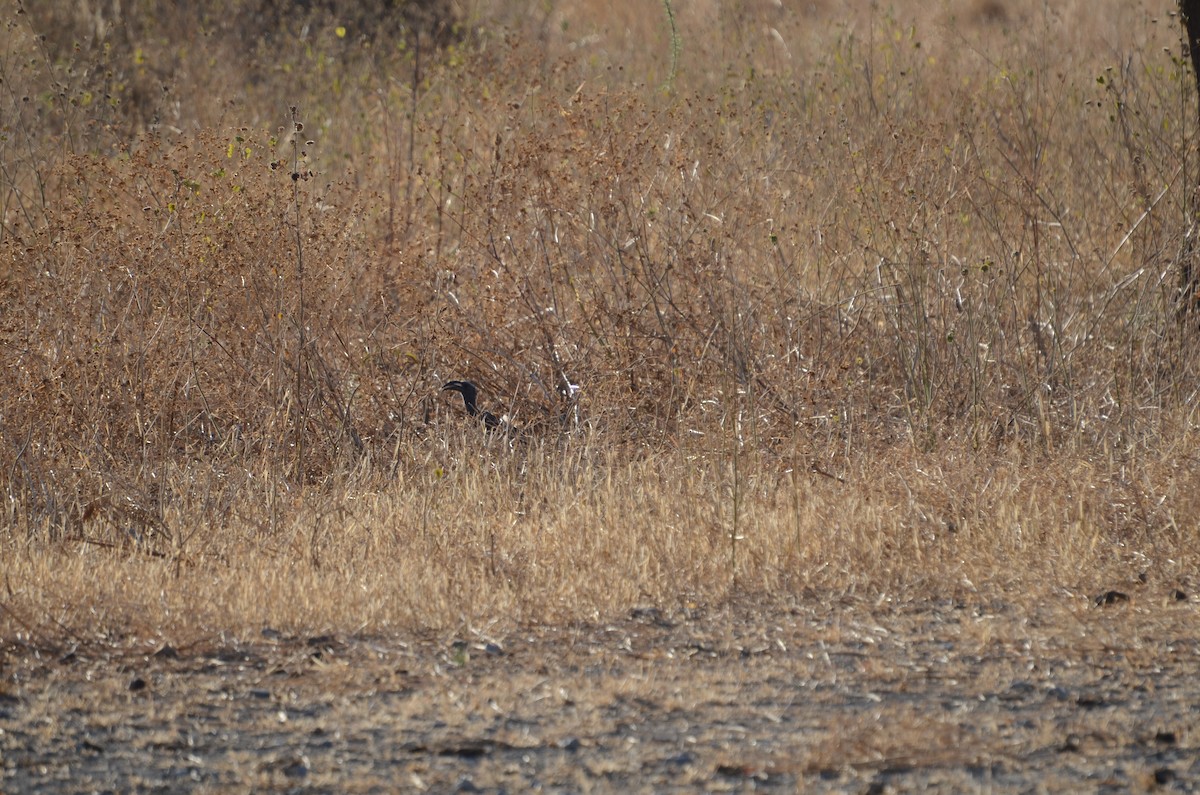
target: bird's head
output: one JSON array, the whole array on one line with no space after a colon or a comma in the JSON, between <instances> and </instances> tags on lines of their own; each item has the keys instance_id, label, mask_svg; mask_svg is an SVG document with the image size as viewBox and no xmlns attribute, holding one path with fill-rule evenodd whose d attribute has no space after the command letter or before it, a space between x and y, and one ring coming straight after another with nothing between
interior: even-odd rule
<instances>
[{"instance_id":1,"label":"bird's head","mask_svg":"<svg viewBox=\"0 0 1200 795\"><path fill-rule=\"evenodd\" d=\"M479 413L476 402L477 398L478 390L476 386L473 382L464 380L455 380L447 382L442 388L442 391L454 391L459 393L463 396L464 405L470 415L475 416Z\"/></svg>"},{"instance_id":2,"label":"bird's head","mask_svg":"<svg viewBox=\"0 0 1200 795\"><path fill-rule=\"evenodd\" d=\"M476 402L479 388L472 382L463 380L454 380L448 382L442 387L442 391L453 391L458 392L462 395L465 407L469 415L480 420L489 428L495 428L501 426L501 419L490 412L479 409Z\"/></svg>"},{"instance_id":3,"label":"bird's head","mask_svg":"<svg viewBox=\"0 0 1200 795\"><path fill-rule=\"evenodd\" d=\"M442 387L442 391L453 391L461 393L468 404L475 402L478 392L476 385L472 381L453 380L448 382Z\"/></svg>"}]
</instances>

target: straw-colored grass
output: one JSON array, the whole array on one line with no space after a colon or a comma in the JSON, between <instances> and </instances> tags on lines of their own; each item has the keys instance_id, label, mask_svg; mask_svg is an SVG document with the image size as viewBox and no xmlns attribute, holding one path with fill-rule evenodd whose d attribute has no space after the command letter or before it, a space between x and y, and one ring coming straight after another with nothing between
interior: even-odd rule
<instances>
[{"instance_id":1,"label":"straw-colored grass","mask_svg":"<svg viewBox=\"0 0 1200 795\"><path fill-rule=\"evenodd\" d=\"M39 641L136 633L212 636L271 627L374 633L594 619L642 605L712 605L733 597L917 599L996 591L1031 599L1098 591L1148 575L1187 585L1200 559L1196 465L1196 320L1179 301L1178 277L1196 176L1194 88L1172 8L1115 2L765 3L485 3L385 25L330 2L258 30L249 0L151 14L104 3L6 3L0 58L0 477L5 497L0 543L0 637ZM453 377L478 381L486 408L510 418L513 435L485 434L439 386Z\"/></svg>"}]
</instances>

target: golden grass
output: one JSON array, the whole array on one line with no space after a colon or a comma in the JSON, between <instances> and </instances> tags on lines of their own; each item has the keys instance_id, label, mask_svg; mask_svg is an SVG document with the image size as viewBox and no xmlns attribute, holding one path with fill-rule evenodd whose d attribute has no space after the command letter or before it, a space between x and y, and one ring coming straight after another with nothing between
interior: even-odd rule
<instances>
[{"instance_id":1,"label":"golden grass","mask_svg":"<svg viewBox=\"0 0 1200 795\"><path fill-rule=\"evenodd\" d=\"M1177 277L1194 174L1195 98L1175 19L1121 2L876 4L672 4L678 52L664 4L485 4L465 14L455 36L373 36L335 6L256 36L246 27L251 5L229 0L222 12L80 20L72 3L7 6L0 106L1 473L5 491L0 636L41 638L102 632L249 633L266 626L363 632L593 619L637 605L714 604L737 594L924 598L998 590L1030 596L1108 588L1144 574L1186 584L1196 564L1195 323L1177 321ZM523 430L513 439L486 437L438 387L461 376L480 382L485 404Z\"/></svg>"}]
</instances>

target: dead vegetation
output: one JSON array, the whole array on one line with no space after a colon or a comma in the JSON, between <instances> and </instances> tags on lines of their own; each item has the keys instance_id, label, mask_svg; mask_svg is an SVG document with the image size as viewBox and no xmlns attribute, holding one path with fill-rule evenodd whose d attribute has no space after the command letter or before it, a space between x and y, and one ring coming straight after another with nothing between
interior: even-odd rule
<instances>
[{"instance_id":1,"label":"dead vegetation","mask_svg":"<svg viewBox=\"0 0 1200 795\"><path fill-rule=\"evenodd\" d=\"M222 8L47 25L89 4L6 2L0 60L0 442L4 504L0 638L38 644L113 632L202 636L272 627L363 632L592 619L639 605L717 604L734 594L920 598L995 591L1031 595L1098 592L1147 575L1192 589L1196 559L1195 330L1177 321L1178 262L1195 170L1193 97L1176 19L1126 4L1002 2L851 8L835 4L631 4L623 14L590 2L481 5L442 27L401 19L386 38L332 4L263 32L245 30L251 4L229 0ZM484 434L438 391L448 378L479 381L487 407L521 430L510 437Z\"/></svg>"}]
</instances>

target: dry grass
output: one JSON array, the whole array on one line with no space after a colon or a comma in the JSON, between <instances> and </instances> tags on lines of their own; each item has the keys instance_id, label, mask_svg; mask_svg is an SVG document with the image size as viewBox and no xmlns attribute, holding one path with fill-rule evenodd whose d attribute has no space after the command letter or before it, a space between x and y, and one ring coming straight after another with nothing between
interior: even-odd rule
<instances>
[{"instance_id":1,"label":"dry grass","mask_svg":"<svg viewBox=\"0 0 1200 795\"><path fill-rule=\"evenodd\" d=\"M895 600L1002 590L1030 597L1114 587L1143 575L1187 585L1197 564L1196 330L1177 321L1177 276L1195 173L1195 103L1174 17L1125 3L958 2L911 4L670 4L532 3L466 8L453 30L397 21L387 36L333 5L257 32L250 0L194 11L79 17L76 3L40 3L35 11L6 0L0 62L1 480L5 494L0 637L34 640L137 632L208 636L269 626L369 632L590 619L638 605L717 604L733 595L860 594ZM485 403L523 430L512 439L486 437L438 387L461 376L480 382Z\"/></svg>"}]
</instances>

